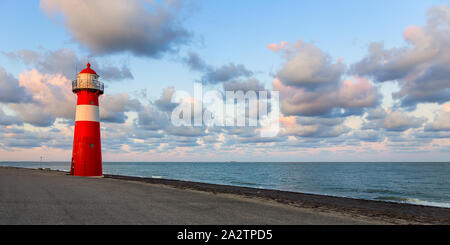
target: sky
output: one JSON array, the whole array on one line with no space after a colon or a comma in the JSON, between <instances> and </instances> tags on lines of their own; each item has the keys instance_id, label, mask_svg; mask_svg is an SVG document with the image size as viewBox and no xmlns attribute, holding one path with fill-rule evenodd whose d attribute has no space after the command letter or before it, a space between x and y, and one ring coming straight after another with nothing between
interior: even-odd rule
<instances>
[{"instance_id":1,"label":"sky","mask_svg":"<svg viewBox=\"0 0 450 245\"><path fill-rule=\"evenodd\" d=\"M103 161L407 161L448 161L450 152L450 2L441 0L355 1L350 0L334 1L255 1L107 0L2 0L0 4L0 27L3 31L0 40L0 161L38 161L41 156L48 161L69 161L72 150L76 97L71 90L71 81L89 60L105 85L105 94L100 97ZM181 90L193 94L194 83L201 83L206 91L278 91L280 103L279 133L273 137L260 137L261 127L175 126L170 120L173 109L179 104L171 100Z\"/></svg>"}]
</instances>

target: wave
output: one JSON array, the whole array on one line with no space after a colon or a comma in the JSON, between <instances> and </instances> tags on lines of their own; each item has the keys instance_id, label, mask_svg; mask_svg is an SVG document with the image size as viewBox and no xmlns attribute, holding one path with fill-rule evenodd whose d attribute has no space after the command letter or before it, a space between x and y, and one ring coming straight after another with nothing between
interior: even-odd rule
<instances>
[{"instance_id":1,"label":"wave","mask_svg":"<svg viewBox=\"0 0 450 245\"><path fill-rule=\"evenodd\" d=\"M394 190L380 189L368 189L364 192L371 193L375 193L386 194L397 195L402 194L404 193L393 191Z\"/></svg>"},{"instance_id":2,"label":"wave","mask_svg":"<svg viewBox=\"0 0 450 245\"><path fill-rule=\"evenodd\" d=\"M412 204L426 206L442 207L446 208L450 208L450 203L436 202L423 200L416 198L409 198L393 196L380 196L373 199L378 200L394 202L407 203Z\"/></svg>"},{"instance_id":3,"label":"wave","mask_svg":"<svg viewBox=\"0 0 450 245\"><path fill-rule=\"evenodd\" d=\"M408 200L408 198L399 197L395 196L378 196L380 197L376 197L373 199L378 200L394 201L401 202L407 202Z\"/></svg>"},{"instance_id":4,"label":"wave","mask_svg":"<svg viewBox=\"0 0 450 245\"><path fill-rule=\"evenodd\" d=\"M259 184L250 182L234 181L230 181L231 184L240 185L245 185L256 186Z\"/></svg>"}]
</instances>

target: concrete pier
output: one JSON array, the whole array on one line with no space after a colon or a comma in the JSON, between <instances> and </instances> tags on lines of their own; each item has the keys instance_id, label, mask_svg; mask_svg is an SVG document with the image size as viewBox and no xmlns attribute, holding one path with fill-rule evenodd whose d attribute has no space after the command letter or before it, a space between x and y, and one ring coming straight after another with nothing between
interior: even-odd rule
<instances>
[{"instance_id":1,"label":"concrete pier","mask_svg":"<svg viewBox=\"0 0 450 245\"><path fill-rule=\"evenodd\" d=\"M69 176L63 172L0 167L0 224L377 224L396 223L388 220L366 217L350 212L338 212L321 208L302 207L280 203L272 200L256 197L252 198L234 194L196 190L191 188L180 188L164 184L148 183L141 181L107 178L90 178ZM443 209L444 214L448 214L448 210Z\"/></svg>"}]
</instances>

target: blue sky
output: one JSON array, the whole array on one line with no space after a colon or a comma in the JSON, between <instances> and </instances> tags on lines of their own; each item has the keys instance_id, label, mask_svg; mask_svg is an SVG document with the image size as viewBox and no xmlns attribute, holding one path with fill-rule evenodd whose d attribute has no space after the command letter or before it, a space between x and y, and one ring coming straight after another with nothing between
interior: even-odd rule
<instances>
[{"instance_id":1,"label":"blue sky","mask_svg":"<svg viewBox=\"0 0 450 245\"><path fill-rule=\"evenodd\" d=\"M219 160L227 161L226 154L240 151L235 160L325 161L334 159L353 160L357 151L360 159L369 161L381 151L384 160L412 160L417 156L438 161L448 158L450 152L447 126L443 122L447 115L449 81L430 81L430 86L441 86L425 95L418 94L420 79L415 76L448 64L446 60L448 49L443 48L433 57L422 58L423 40L419 38L422 29L433 44L441 44L449 33L435 34L429 16L445 15L438 20L448 27L448 1L264 1L154 1L151 5L138 0L129 1L132 5L149 7L143 12L135 9L135 19L127 15L124 7L110 6L103 0L91 1L43 1L7 0L0 2L0 27L5 32L0 41L0 65L9 76L0 77L5 83L13 80L29 94L36 96L37 91L30 88L39 75L43 76L40 86L50 86L50 80L71 67L51 63L48 59L56 58L50 54L65 49L66 59L72 58L74 68L88 59L98 63L100 71L109 68L121 68L133 75L107 74L112 80L103 80L107 87L106 101L113 100L114 94L124 100L122 108L103 108L106 112L116 115L119 120L104 117L105 131L125 128L133 132L129 135L123 134L123 143L118 143L103 133L105 159L135 160L137 155L144 160L205 160L211 155L220 154ZM231 81L211 81L208 87L218 89L230 82L249 83L249 79L256 80L268 90L281 89L281 101L291 105L293 110L281 109L285 123L294 120L295 124L284 124L284 134L271 142L242 140L247 138L224 131L220 133L203 132L195 135L172 134L170 129L143 130L144 111L152 111L152 121L159 110L156 101L164 99L162 93L172 87L176 90L193 91L193 82L202 80L209 73L216 72L230 64L241 65L251 76L231 74ZM9 135L9 140L0 140L0 160L18 160L28 151L30 160L45 152L51 160L64 160L71 153L70 122L69 113L56 112L49 108L43 109L47 114L30 116L24 112L28 102L16 103L6 99L0 100L0 118L4 117L0 134ZM301 78L305 75L288 73L287 66L298 67L299 72L317 68L317 72L328 72L321 69L336 69L338 76L319 89L308 87ZM14 137L38 139L49 131L64 135L64 148L49 140L13 145ZM380 63L375 67L362 62L371 58L368 48L377 43L383 43ZM206 64L202 69L193 69L186 60L189 54L195 54ZM301 59L325 58L317 67L301 68ZM81 6L90 6L89 21L79 21ZM296 95L311 96L311 101L298 102L286 91L295 91ZM289 45L278 51L269 50L266 45L284 42ZM93 34L93 26L100 26L109 20L112 32L101 29ZM140 31L134 39L123 37L130 34L129 30L118 30L123 26ZM159 8L169 17L162 19L148 9ZM340 91L332 98L340 102L323 101L322 96ZM148 28L148 22L153 18L161 24L154 29ZM24 49L41 58L36 60L23 56ZM44 126L35 123L46 121L46 115L55 121ZM384 117L373 119L372 114L382 109ZM181 141L191 142L188 148L177 145ZM407 28L412 26L420 28L411 29L412 36L405 35ZM359 97L364 94L375 99L362 101ZM158 35L165 38L163 42L151 41ZM307 131L310 125L315 125L317 133ZM390 80L382 80L387 73L392 73ZM73 100L67 94L67 109ZM330 130L331 137L318 134ZM268 147L275 150L265 154L263 150ZM150 46L157 51L141 51ZM347 113L336 116L338 109ZM396 97L391 94L400 91L402 95ZM207 145L208 137L216 139ZM399 63L403 69L396 73ZM147 138L136 134L153 135ZM146 98L139 93L146 90ZM134 41L143 38L142 44ZM317 108L306 111L304 107ZM339 68L340 61L346 68Z\"/></svg>"}]
</instances>

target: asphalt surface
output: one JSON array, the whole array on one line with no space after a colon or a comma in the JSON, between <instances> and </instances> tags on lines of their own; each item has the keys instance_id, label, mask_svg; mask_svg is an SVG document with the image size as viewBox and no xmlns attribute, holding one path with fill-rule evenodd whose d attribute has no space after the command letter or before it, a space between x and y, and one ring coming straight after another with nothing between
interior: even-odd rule
<instances>
[{"instance_id":1,"label":"asphalt surface","mask_svg":"<svg viewBox=\"0 0 450 245\"><path fill-rule=\"evenodd\" d=\"M176 224L180 225L189 224L364 224L379 223L375 221L333 213L326 213L263 200L240 197L236 195L220 194L199 191L178 189L162 185L106 178L95 178L73 177L61 172L0 167L0 224Z\"/></svg>"}]
</instances>

